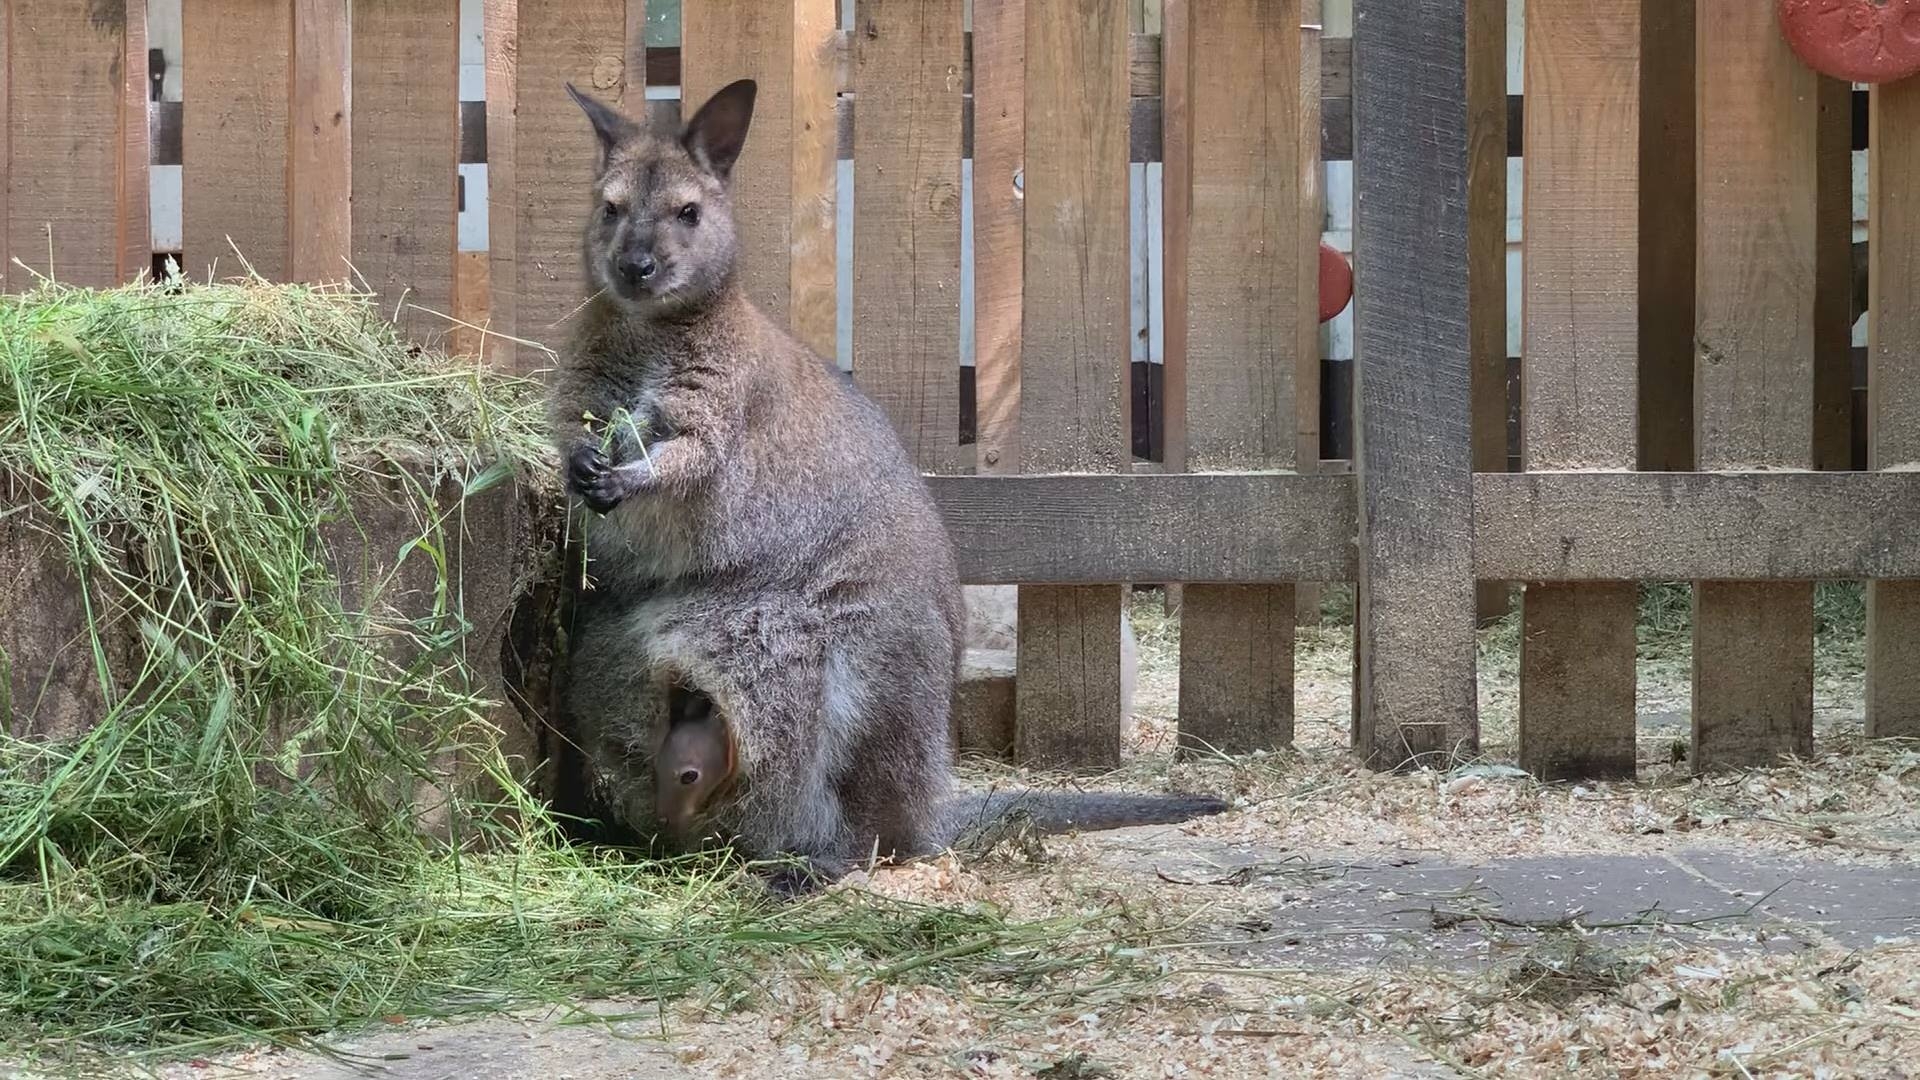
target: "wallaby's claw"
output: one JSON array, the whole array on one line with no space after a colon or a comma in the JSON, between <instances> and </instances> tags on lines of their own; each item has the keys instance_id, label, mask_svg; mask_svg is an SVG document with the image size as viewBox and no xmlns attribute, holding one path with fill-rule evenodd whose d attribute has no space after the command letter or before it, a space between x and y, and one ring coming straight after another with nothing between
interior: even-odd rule
<instances>
[{"instance_id":1,"label":"wallaby's claw","mask_svg":"<svg viewBox=\"0 0 1920 1080\"><path fill-rule=\"evenodd\" d=\"M583 443L577 446L569 458L566 477L567 487L593 512L603 515L615 508L625 497L618 472L600 449L590 443Z\"/></svg>"}]
</instances>

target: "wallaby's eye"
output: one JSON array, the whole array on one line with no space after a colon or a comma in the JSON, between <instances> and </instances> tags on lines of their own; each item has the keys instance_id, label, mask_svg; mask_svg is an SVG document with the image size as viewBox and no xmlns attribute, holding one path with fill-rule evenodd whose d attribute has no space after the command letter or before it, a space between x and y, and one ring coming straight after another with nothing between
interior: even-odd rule
<instances>
[{"instance_id":1,"label":"wallaby's eye","mask_svg":"<svg viewBox=\"0 0 1920 1080\"><path fill-rule=\"evenodd\" d=\"M700 774L698 770L689 768L683 771L679 775L679 781L684 786L692 785L698 782L700 778Z\"/></svg>"},{"instance_id":2,"label":"wallaby's eye","mask_svg":"<svg viewBox=\"0 0 1920 1080\"><path fill-rule=\"evenodd\" d=\"M621 211L620 207L616 203L609 201L604 204L603 211L604 216L609 220L619 218Z\"/></svg>"},{"instance_id":3,"label":"wallaby's eye","mask_svg":"<svg viewBox=\"0 0 1920 1080\"><path fill-rule=\"evenodd\" d=\"M700 219L700 210L697 203L689 203L682 207L678 214L679 219L684 223L690 226L698 224Z\"/></svg>"}]
</instances>

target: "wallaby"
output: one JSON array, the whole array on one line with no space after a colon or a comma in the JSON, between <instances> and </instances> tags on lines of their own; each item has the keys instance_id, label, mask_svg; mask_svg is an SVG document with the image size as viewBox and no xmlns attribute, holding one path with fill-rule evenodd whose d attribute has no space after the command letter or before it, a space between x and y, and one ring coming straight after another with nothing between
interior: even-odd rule
<instances>
[{"instance_id":1,"label":"wallaby","mask_svg":"<svg viewBox=\"0 0 1920 1080\"><path fill-rule=\"evenodd\" d=\"M631 763L665 748L726 771L711 786L699 777L685 816L709 810L740 852L755 860L798 856L802 868L774 876L775 891L791 895L840 876L869 854L910 856L938 850L952 770L949 720L966 619L954 552L929 491L882 411L839 370L762 314L740 284L730 179L747 137L757 86L745 79L720 89L674 134L655 133L569 85L597 136L599 153L582 253L590 291L556 375L552 414L569 490L586 508L581 531L593 583L573 632L567 710L618 814L637 830L661 808L638 789L653 786L653 771ZM721 726L660 733L643 702L665 681L706 694ZM1148 798L1156 822L1222 810L1216 799ZM1055 822L1106 820L1089 795ZM731 795L716 809L703 803L722 789Z\"/></svg>"}]
</instances>

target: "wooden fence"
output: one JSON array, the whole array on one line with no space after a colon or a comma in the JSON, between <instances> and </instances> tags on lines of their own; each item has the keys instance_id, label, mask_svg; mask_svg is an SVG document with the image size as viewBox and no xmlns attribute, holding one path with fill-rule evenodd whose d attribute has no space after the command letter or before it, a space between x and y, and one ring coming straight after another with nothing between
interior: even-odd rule
<instances>
[{"instance_id":1,"label":"wooden fence","mask_svg":"<svg viewBox=\"0 0 1920 1080\"><path fill-rule=\"evenodd\" d=\"M594 144L564 81L665 122L680 99L647 95L649 78L695 102L737 76L759 80L758 112L737 179L750 292L824 353L835 335L835 160L854 162L852 373L892 417L946 509L969 582L1020 584L1017 752L1026 760L1097 765L1118 761L1122 583L1183 583L1180 725L1186 739L1237 751L1291 739L1296 587L1357 581L1355 748L1384 766L1441 759L1476 748L1475 584L1525 582L1520 754L1542 776L1623 776L1634 771L1634 581L1696 580L1694 762L1704 767L1765 761L1811 747L1812 580L1870 578L1868 729L1920 735L1920 318L1910 303L1920 262L1920 84L1876 89L1872 98L1870 472L1841 473L1846 461L1849 89L1799 65L1756 0L1529 0L1526 20L1524 472L1506 470L1505 169L1510 140L1503 10L1474 0L1358 0L1352 42L1321 40L1319 0L1166 0L1159 35L1136 33L1120 0L972 0L910 0L860 0L844 31L833 0L685 0L679 50L644 47L644 0L487 0L485 137L491 238L484 262L455 252L461 144L455 0L183 0L186 83L179 124L185 270L311 280L358 273L426 337L480 322L501 336L453 333L490 363L535 370L546 356L511 339L558 344L582 294L576 250ZM37 273L105 285L150 267L145 3L6 0L0 79L0 252L15 290ZM1323 468L1316 284L1323 154L1350 150L1355 164L1356 349L1351 466ZM1166 365L1155 398L1163 460L1137 461L1131 433L1128 165L1149 142L1165 160ZM972 161L973 382L959 380L963 159Z\"/></svg>"}]
</instances>

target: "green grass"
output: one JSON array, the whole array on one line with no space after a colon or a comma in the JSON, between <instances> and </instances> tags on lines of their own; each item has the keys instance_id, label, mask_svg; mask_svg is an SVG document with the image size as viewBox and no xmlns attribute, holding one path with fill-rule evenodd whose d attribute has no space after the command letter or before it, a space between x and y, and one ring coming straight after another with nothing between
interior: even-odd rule
<instances>
[{"instance_id":1,"label":"green grass","mask_svg":"<svg viewBox=\"0 0 1920 1080\"><path fill-rule=\"evenodd\" d=\"M25 731L26 701L0 705L0 962L0 1055L51 1059L104 1050L170 1056L259 1040L291 1041L384 1017L436 1015L582 997L699 995L724 1003L752 994L771 967L816 965L876 977L1018 986L1073 979L1082 966L1129 969L1115 950L1136 931L1123 911L1021 926L989 910L941 911L848 892L776 909L742 886L740 867L716 860L657 863L630 852L573 848L512 774L483 698L469 688L467 651L495 646L473 636L456 574L460 505L433 497L448 481L470 496L502 482L546 482L539 385L406 346L367 296L333 288L168 283L95 292L54 285L0 300L0 485L25 496L3 524L51 537L81 583L107 717L82 735L51 739ZM418 532L408 544L377 556L430 572L431 610L405 618L376 603L345 608L323 535L354 535L353 494L397 475ZM110 662L122 637L136 641L132 663Z\"/></svg>"}]
</instances>

